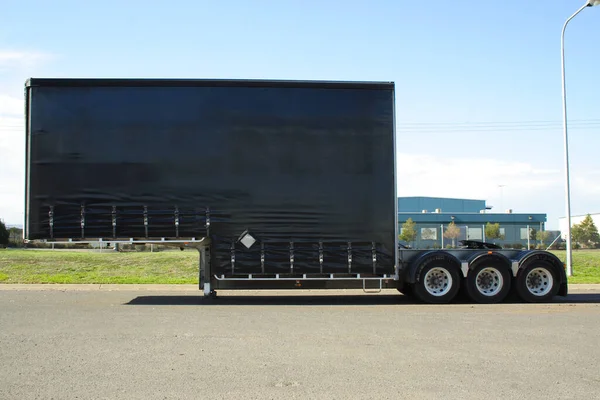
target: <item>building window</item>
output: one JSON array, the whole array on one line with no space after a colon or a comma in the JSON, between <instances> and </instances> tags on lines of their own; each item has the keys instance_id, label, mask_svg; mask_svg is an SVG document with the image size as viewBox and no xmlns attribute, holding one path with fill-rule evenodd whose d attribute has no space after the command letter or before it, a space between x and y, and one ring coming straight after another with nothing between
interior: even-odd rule
<instances>
[{"instance_id":1,"label":"building window","mask_svg":"<svg viewBox=\"0 0 600 400\"><path fill-rule=\"evenodd\" d=\"M505 229L506 228L499 228L499 234L500 234L502 238L506 238Z\"/></svg>"},{"instance_id":2,"label":"building window","mask_svg":"<svg viewBox=\"0 0 600 400\"><path fill-rule=\"evenodd\" d=\"M527 240L529 236L528 232L528 228L520 228L520 239L523 240Z\"/></svg>"},{"instance_id":3,"label":"building window","mask_svg":"<svg viewBox=\"0 0 600 400\"><path fill-rule=\"evenodd\" d=\"M468 228L468 239L471 240L482 240L483 236L482 235L482 228Z\"/></svg>"},{"instance_id":4,"label":"building window","mask_svg":"<svg viewBox=\"0 0 600 400\"><path fill-rule=\"evenodd\" d=\"M421 239L424 240L437 240L437 229L431 228L421 228Z\"/></svg>"}]
</instances>

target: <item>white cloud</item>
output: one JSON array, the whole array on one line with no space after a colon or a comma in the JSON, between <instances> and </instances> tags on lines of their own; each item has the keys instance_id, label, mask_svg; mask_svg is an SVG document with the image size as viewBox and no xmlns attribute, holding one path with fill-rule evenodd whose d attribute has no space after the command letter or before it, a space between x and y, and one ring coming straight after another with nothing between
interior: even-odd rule
<instances>
[{"instance_id":1,"label":"white cloud","mask_svg":"<svg viewBox=\"0 0 600 400\"><path fill-rule=\"evenodd\" d=\"M0 94L0 116L8 116L6 115L15 116L20 116L24 115L24 99L11 96L3 94Z\"/></svg>"},{"instance_id":2,"label":"white cloud","mask_svg":"<svg viewBox=\"0 0 600 400\"><path fill-rule=\"evenodd\" d=\"M32 51L20 51L0 49L0 177L0 217L10 224L22 224L24 207L24 191L25 149L23 85L25 78L32 75L44 63L53 57L50 54Z\"/></svg>"},{"instance_id":3,"label":"white cloud","mask_svg":"<svg viewBox=\"0 0 600 400\"><path fill-rule=\"evenodd\" d=\"M512 208L514 213L544 213L548 215L548 229L555 228L563 207L563 183L561 170L546 166L536 166L525 161L518 162L489 158L481 158L465 156L434 156L423 154L414 154L398 153L398 196L421 196L463 198L485 200L487 205L493 207L491 212L500 213Z\"/></svg>"},{"instance_id":4,"label":"white cloud","mask_svg":"<svg viewBox=\"0 0 600 400\"><path fill-rule=\"evenodd\" d=\"M54 58L53 54L31 51L20 51L8 50L0 48L0 94L3 96L0 99L0 105L4 108L8 107L13 110L17 109L15 99L22 99L25 80L29 77L39 75L45 64Z\"/></svg>"},{"instance_id":5,"label":"white cloud","mask_svg":"<svg viewBox=\"0 0 600 400\"><path fill-rule=\"evenodd\" d=\"M563 170L552 168L556 162L548 161L550 166L540 166L525 162L515 162L489 158L479 158L464 156L444 156L438 157L429 155L398 153L398 196L422 196L464 198L486 200L488 206L493 206L492 212L502 212L507 209L512 209L516 213L547 213L547 229L558 229L558 218L565 215L565 199ZM599 171L592 169L571 170L571 209L573 215L595 212L600 212L600 204L597 200L600 193Z\"/></svg>"},{"instance_id":6,"label":"white cloud","mask_svg":"<svg viewBox=\"0 0 600 400\"><path fill-rule=\"evenodd\" d=\"M1 162L0 175L0 217L10 224L21 224L23 219L24 197L24 168L25 158L23 118L9 118L0 116L0 158Z\"/></svg>"},{"instance_id":7,"label":"white cloud","mask_svg":"<svg viewBox=\"0 0 600 400\"><path fill-rule=\"evenodd\" d=\"M592 176L600 176L600 170L596 169L592 169L588 171L588 174Z\"/></svg>"},{"instance_id":8,"label":"white cloud","mask_svg":"<svg viewBox=\"0 0 600 400\"><path fill-rule=\"evenodd\" d=\"M49 54L38 52L22 51L0 50L0 67L8 67L29 66L33 65L39 62L50 58Z\"/></svg>"},{"instance_id":9,"label":"white cloud","mask_svg":"<svg viewBox=\"0 0 600 400\"><path fill-rule=\"evenodd\" d=\"M561 174L559 170L544 168L538 168L526 162L514 162L488 158L460 157L438 157L429 155L398 153L398 191L401 196L427 196L472 198L489 200L500 195L499 185L529 192L560 185Z\"/></svg>"},{"instance_id":10,"label":"white cloud","mask_svg":"<svg viewBox=\"0 0 600 400\"><path fill-rule=\"evenodd\" d=\"M572 186L572 193L576 193L583 196L596 196L593 198L597 198L600 194L600 183L598 180L598 172L591 171L587 174L579 174L571 178ZM597 202L596 209L600 212L600 202ZM589 212L594 212L594 210L590 210Z\"/></svg>"}]
</instances>

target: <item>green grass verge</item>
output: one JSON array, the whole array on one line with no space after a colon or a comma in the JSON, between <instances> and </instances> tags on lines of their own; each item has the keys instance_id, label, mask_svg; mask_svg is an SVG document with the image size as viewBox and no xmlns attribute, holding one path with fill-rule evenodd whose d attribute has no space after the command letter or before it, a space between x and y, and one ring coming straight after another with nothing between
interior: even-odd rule
<instances>
[{"instance_id":1,"label":"green grass verge","mask_svg":"<svg viewBox=\"0 0 600 400\"><path fill-rule=\"evenodd\" d=\"M119 253L110 251L96 252L37 250L0 250L0 283L63 283L84 284L88 283L99 284L198 284L198 254L196 250L176 251ZM570 283L600 283L600 250L575 250L573 254L573 276L569 279ZM564 262L565 258L565 251L552 251Z\"/></svg>"},{"instance_id":2,"label":"green grass verge","mask_svg":"<svg viewBox=\"0 0 600 400\"><path fill-rule=\"evenodd\" d=\"M600 250L574 250L572 253L573 276L569 278L569 283L596 284L600 284ZM566 258L566 251L551 251L565 263Z\"/></svg>"},{"instance_id":3,"label":"green grass verge","mask_svg":"<svg viewBox=\"0 0 600 400\"><path fill-rule=\"evenodd\" d=\"M189 251L137 252L116 252L110 251L96 252L37 250L0 250L0 283L33 283L114 284L198 284L198 252L194 250Z\"/></svg>"}]
</instances>

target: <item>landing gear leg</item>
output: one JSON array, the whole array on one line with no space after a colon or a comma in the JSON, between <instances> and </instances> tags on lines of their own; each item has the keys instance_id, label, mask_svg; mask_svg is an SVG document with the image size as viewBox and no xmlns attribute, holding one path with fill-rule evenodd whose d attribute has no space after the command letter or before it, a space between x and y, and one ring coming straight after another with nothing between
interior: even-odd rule
<instances>
[{"instance_id":1,"label":"landing gear leg","mask_svg":"<svg viewBox=\"0 0 600 400\"><path fill-rule=\"evenodd\" d=\"M202 247L198 249L199 251L199 289L203 291L204 299L215 299L217 296L217 292L211 288L211 276L210 253L210 247Z\"/></svg>"}]
</instances>

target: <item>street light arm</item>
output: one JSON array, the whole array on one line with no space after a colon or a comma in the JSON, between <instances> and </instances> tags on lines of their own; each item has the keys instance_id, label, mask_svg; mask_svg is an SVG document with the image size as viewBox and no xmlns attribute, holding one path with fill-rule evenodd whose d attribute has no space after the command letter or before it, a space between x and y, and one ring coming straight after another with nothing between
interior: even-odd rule
<instances>
[{"instance_id":1,"label":"street light arm","mask_svg":"<svg viewBox=\"0 0 600 400\"><path fill-rule=\"evenodd\" d=\"M565 31L569 22L582 11L586 8L589 7L593 6L597 3L593 0L589 0L588 2L575 12L572 16L567 19L563 27L562 32L562 37L563 49L564 51L564 39ZM563 56L564 56L564 52L563 51Z\"/></svg>"}]
</instances>

